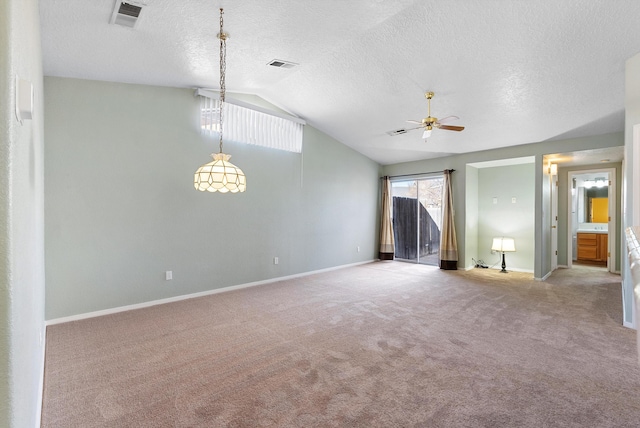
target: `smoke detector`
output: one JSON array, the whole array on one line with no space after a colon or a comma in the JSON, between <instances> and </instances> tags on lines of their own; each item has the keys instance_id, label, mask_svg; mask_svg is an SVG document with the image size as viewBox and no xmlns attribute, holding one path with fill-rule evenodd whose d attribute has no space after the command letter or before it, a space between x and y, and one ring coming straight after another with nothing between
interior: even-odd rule
<instances>
[{"instance_id":1,"label":"smoke detector","mask_svg":"<svg viewBox=\"0 0 640 428\"><path fill-rule=\"evenodd\" d=\"M287 61L275 59L267 63L267 65L279 68L292 68L298 65L300 65L299 64Z\"/></svg>"},{"instance_id":2,"label":"smoke detector","mask_svg":"<svg viewBox=\"0 0 640 428\"><path fill-rule=\"evenodd\" d=\"M124 1L116 0L114 8L110 21L110 23L127 27L135 28L143 8L147 4L137 1Z\"/></svg>"}]
</instances>

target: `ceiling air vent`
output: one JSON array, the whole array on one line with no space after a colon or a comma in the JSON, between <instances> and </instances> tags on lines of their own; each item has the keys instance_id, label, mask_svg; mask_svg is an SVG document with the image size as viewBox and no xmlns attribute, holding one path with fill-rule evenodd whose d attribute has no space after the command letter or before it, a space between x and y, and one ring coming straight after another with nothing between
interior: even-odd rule
<instances>
[{"instance_id":1,"label":"ceiling air vent","mask_svg":"<svg viewBox=\"0 0 640 428\"><path fill-rule=\"evenodd\" d=\"M408 131L405 129L400 129L396 130L388 131L386 133L391 136L394 136L407 133Z\"/></svg>"},{"instance_id":2,"label":"ceiling air vent","mask_svg":"<svg viewBox=\"0 0 640 428\"><path fill-rule=\"evenodd\" d=\"M297 64L292 62L281 60L273 59L275 60L270 61L267 65L279 68L292 68L300 64Z\"/></svg>"},{"instance_id":3,"label":"ceiling air vent","mask_svg":"<svg viewBox=\"0 0 640 428\"><path fill-rule=\"evenodd\" d=\"M141 11L145 4L137 2L131 1L128 2L116 1L110 23L127 27L134 28L136 25L140 16Z\"/></svg>"}]
</instances>

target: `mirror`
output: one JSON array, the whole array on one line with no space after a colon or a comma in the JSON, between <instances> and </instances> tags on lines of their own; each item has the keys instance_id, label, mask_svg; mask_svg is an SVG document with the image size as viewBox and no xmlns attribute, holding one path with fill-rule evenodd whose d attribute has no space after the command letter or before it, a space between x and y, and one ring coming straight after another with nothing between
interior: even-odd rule
<instances>
[{"instance_id":1,"label":"mirror","mask_svg":"<svg viewBox=\"0 0 640 428\"><path fill-rule=\"evenodd\" d=\"M577 199L577 219L579 223L608 223L608 179L585 180L578 177L577 181L574 177L574 187L576 190L575 195Z\"/></svg>"}]
</instances>

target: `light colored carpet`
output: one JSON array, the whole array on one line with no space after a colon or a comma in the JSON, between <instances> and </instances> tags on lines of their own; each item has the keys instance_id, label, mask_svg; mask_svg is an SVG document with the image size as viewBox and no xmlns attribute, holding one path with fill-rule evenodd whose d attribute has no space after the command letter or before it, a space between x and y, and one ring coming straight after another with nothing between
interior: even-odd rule
<instances>
[{"instance_id":1,"label":"light colored carpet","mask_svg":"<svg viewBox=\"0 0 640 428\"><path fill-rule=\"evenodd\" d=\"M535 282L529 274L516 273L502 274L493 270L451 271L397 262L378 262L247 289L49 327L47 337L43 427L636 427L640 426L640 372L636 355L635 332L621 326L620 277L596 270L559 270L546 282Z\"/></svg>"}]
</instances>

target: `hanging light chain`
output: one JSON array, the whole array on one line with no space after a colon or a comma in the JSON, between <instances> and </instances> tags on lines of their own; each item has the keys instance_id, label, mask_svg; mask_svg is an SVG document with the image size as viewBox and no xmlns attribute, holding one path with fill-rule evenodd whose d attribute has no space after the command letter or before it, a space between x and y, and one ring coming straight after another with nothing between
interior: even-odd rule
<instances>
[{"instance_id":1,"label":"hanging light chain","mask_svg":"<svg viewBox=\"0 0 640 428\"><path fill-rule=\"evenodd\" d=\"M226 41L229 35L224 33L223 20L223 9L220 7L220 33L217 35L220 40L220 95L219 110L220 152L212 155L213 161L203 165L197 169L194 175L194 186L196 190L201 191L228 193L244 192L246 189L246 177L242 170L229 162L231 156L223 153L223 138L224 112L226 89L225 79L226 75Z\"/></svg>"},{"instance_id":2,"label":"hanging light chain","mask_svg":"<svg viewBox=\"0 0 640 428\"><path fill-rule=\"evenodd\" d=\"M218 36L220 40L220 118L219 122L220 130L220 140L219 145L221 154L223 151L223 132L224 108L226 89L226 43L227 35L224 31L223 26L224 25L223 18L223 8L220 8L220 32Z\"/></svg>"}]
</instances>

